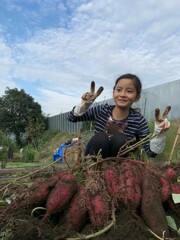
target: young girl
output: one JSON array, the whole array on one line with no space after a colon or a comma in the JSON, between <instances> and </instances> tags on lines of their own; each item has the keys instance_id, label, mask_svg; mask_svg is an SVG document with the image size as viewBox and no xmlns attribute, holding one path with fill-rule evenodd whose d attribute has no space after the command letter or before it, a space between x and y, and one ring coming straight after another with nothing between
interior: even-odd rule
<instances>
[{"instance_id":1,"label":"young girl","mask_svg":"<svg viewBox=\"0 0 180 240\"><path fill-rule=\"evenodd\" d=\"M126 74L119 77L116 81L113 90L113 97L115 105L104 104L90 107L96 98L100 95L103 90L101 86L95 94L95 83L91 82L91 88L90 92L86 92L82 97L82 103L74 107L72 111L69 113L68 120L72 122L83 121L95 121L95 134L88 143L85 152L85 156L89 155L97 155L100 150L103 158L117 156L120 149L125 143L135 137L138 141L148 136L150 133L147 122L141 114L131 107L133 103L139 101L142 87L140 79L136 75L130 74ZM155 122L155 137L151 140L142 145L149 157L154 157L163 151L166 139L165 132L170 126L169 122L166 118L160 121L162 122Z\"/></svg>"}]
</instances>

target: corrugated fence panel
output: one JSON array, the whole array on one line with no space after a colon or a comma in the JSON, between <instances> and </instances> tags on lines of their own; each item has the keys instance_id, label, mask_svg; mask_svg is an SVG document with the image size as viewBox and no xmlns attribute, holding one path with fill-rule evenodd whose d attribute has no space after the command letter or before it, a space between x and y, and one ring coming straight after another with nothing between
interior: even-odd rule
<instances>
[{"instance_id":1,"label":"corrugated fence panel","mask_svg":"<svg viewBox=\"0 0 180 240\"><path fill-rule=\"evenodd\" d=\"M69 112L53 116L48 118L48 123L49 129L53 131L68 132L73 133L78 132L81 128L82 123L78 122L79 123L72 123L67 120L67 117L68 113Z\"/></svg>"},{"instance_id":2,"label":"corrugated fence panel","mask_svg":"<svg viewBox=\"0 0 180 240\"><path fill-rule=\"evenodd\" d=\"M154 112L155 108L159 108L163 111L165 107L169 105L172 107L170 113L168 114L168 118L171 119L180 119L180 80L176 80L176 81L171 82L154 87L145 89L142 92L142 96L138 104L140 106L142 114L149 120L153 119L154 117Z\"/></svg>"},{"instance_id":3,"label":"corrugated fence panel","mask_svg":"<svg viewBox=\"0 0 180 240\"><path fill-rule=\"evenodd\" d=\"M170 105L172 108L168 116L169 119L180 119L180 80L176 80L168 83L153 87L145 89L143 89L141 98L139 102L135 104L134 103L134 107L137 107L141 109L141 112L146 118L148 120L154 119L154 111L156 107L160 108L160 110L164 110L166 106ZM68 111L67 113L62 113L58 115L54 116L48 118L49 128L51 130L63 132L68 132L73 133L77 132L81 129L82 123L78 122L79 123L72 123L67 120ZM94 104L99 104L106 103L113 104L113 99L111 98L97 103Z\"/></svg>"}]
</instances>

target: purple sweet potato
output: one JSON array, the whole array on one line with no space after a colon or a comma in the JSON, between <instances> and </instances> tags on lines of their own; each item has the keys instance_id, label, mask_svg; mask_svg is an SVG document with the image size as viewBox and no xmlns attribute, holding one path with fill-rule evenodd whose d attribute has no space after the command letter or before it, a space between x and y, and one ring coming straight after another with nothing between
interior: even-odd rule
<instances>
[{"instance_id":1,"label":"purple sweet potato","mask_svg":"<svg viewBox=\"0 0 180 240\"><path fill-rule=\"evenodd\" d=\"M169 167L166 171L166 175L168 179L174 182L174 180L175 182L177 178L177 174L176 171L172 168Z\"/></svg>"},{"instance_id":2,"label":"purple sweet potato","mask_svg":"<svg viewBox=\"0 0 180 240\"><path fill-rule=\"evenodd\" d=\"M119 178L119 197L121 201L128 205L132 213L136 211L137 207L140 205L142 196L140 185L141 185L142 178L142 174L140 168L134 164L126 162L124 162L124 163L120 165Z\"/></svg>"},{"instance_id":3,"label":"purple sweet potato","mask_svg":"<svg viewBox=\"0 0 180 240\"><path fill-rule=\"evenodd\" d=\"M115 166L111 166L109 167L104 170L104 178L108 192L112 199L117 199L118 195L119 184L118 179L118 170Z\"/></svg>"},{"instance_id":4,"label":"purple sweet potato","mask_svg":"<svg viewBox=\"0 0 180 240\"><path fill-rule=\"evenodd\" d=\"M177 173L176 172L173 168L169 167L165 170L167 171L162 172L161 177L160 175L159 179L161 190L161 196L162 202L166 202L169 198L172 192L174 191L174 193L178 193L178 189L176 181L177 177ZM180 193L180 190L179 191Z\"/></svg>"},{"instance_id":5,"label":"purple sweet potato","mask_svg":"<svg viewBox=\"0 0 180 240\"><path fill-rule=\"evenodd\" d=\"M173 182L175 183L171 183L171 192L176 194L180 194L180 183L178 182Z\"/></svg>"},{"instance_id":6,"label":"purple sweet potato","mask_svg":"<svg viewBox=\"0 0 180 240\"><path fill-rule=\"evenodd\" d=\"M66 174L64 174L61 178L56 184L52 191L50 193L47 200L46 207L47 210L46 215L45 214L43 221L53 213L62 211L67 205L77 189L77 183L76 179L73 174L69 173Z\"/></svg>"},{"instance_id":7,"label":"purple sweet potato","mask_svg":"<svg viewBox=\"0 0 180 240\"><path fill-rule=\"evenodd\" d=\"M163 208L161 197L161 194L159 190L159 184L155 176L147 172L145 172L143 177L142 186L142 193L143 193L141 205L141 212L146 224L154 233L160 237L164 236L163 235L163 232L165 232L165 237L168 238L169 236L169 231L167 222L165 212Z\"/></svg>"},{"instance_id":8,"label":"purple sweet potato","mask_svg":"<svg viewBox=\"0 0 180 240\"><path fill-rule=\"evenodd\" d=\"M161 198L162 202L166 202L168 199L171 193L171 186L169 180L166 179L168 178L160 177L159 179L161 188L160 192L161 190Z\"/></svg>"},{"instance_id":9,"label":"purple sweet potato","mask_svg":"<svg viewBox=\"0 0 180 240\"><path fill-rule=\"evenodd\" d=\"M79 186L77 191L73 197L67 210L65 213L64 217L66 229L80 231L86 222L87 216L87 209L85 203L85 189L83 186Z\"/></svg>"},{"instance_id":10,"label":"purple sweet potato","mask_svg":"<svg viewBox=\"0 0 180 240\"><path fill-rule=\"evenodd\" d=\"M53 175L53 176L46 180L45 181L45 182L41 184L41 186L36 189L33 193L31 197L31 203L36 205L40 205L45 203L47 200L49 194L58 181L60 177L60 175Z\"/></svg>"},{"instance_id":11,"label":"purple sweet potato","mask_svg":"<svg viewBox=\"0 0 180 240\"><path fill-rule=\"evenodd\" d=\"M88 211L89 217L92 224L94 226L98 228L102 228L106 226L108 223L110 216L110 206L108 201L106 197L100 192L93 194L88 191L86 194L86 204Z\"/></svg>"},{"instance_id":12,"label":"purple sweet potato","mask_svg":"<svg viewBox=\"0 0 180 240\"><path fill-rule=\"evenodd\" d=\"M141 184L142 178L142 172L140 166L134 163L130 162L124 162L119 166L120 170L119 170L122 175L126 176L126 178L132 179L134 183Z\"/></svg>"}]
</instances>

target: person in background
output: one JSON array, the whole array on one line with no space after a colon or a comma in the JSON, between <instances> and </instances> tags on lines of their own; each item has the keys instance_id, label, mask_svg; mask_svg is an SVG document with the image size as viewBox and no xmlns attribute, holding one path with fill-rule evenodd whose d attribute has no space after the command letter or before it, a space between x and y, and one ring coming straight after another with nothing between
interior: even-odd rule
<instances>
[{"instance_id":1,"label":"person in background","mask_svg":"<svg viewBox=\"0 0 180 240\"><path fill-rule=\"evenodd\" d=\"M140 79L136 75L128 73L118 77L113 88L113 99L115 104L109 105L108 103L94 106L91 106L95 100L103 91L103 87L100 87L96 93L95 90L95 84L92 80L90 91L83 94L81 103L73 108L69 113L67 118L70 122L89 121L95 121L95 134L88 143L85 152L85 156L90 155L96 155L100 152L103 158L116 156L122 146L135 137L139 141L150 135L150 131L145 117L141 115L141 113L132 108L132 104L139 101L141 95L142 85ZM156 114L156 117L154 133L154 137L150 140L143 144L144 149L149 157L156 157L157 154L161 153L164 149L166 141L166 130L170 128L170 123L166 117L170 109L170 106L164 115L163 119L160 118L159 113Z\"/></svg>"},{"instance_id":2,"label":"person in background","mask_svg":"<svg viewBox=\"0 0 180 240\"><path fill-rule=\"evenodd\" d=\"M13 158L13 147L10 145L8 148L8 149L7 156L8 154L8 159L12 160Z\"/></svg>"}]
</instances>

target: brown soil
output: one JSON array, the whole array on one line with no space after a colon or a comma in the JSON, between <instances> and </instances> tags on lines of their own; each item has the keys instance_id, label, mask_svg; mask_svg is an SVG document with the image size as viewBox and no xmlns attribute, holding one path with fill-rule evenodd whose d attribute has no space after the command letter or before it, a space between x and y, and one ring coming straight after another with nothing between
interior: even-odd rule
<instances>
[{"instance_id":1,"label":"brown soil","mask_svg":"<svg viewBox=\"0 0 180 240\"><path fill-rule=\"evenodd\" d=\"M63 213L54 215L48 221L44 222L40 221L42 220L43 211L41 211L42 215L41 215L39 210L38 216L31 217L30 209L26 209L26 206L22 206L18 209L14 210L11 216L10 214L8 218L8 223L5 224L6 227L1 229L1 231L5 231L5 229L11 229L11 234L7 238L3 238L3 240L7 239L8 240L57 240L66 239L63 237L64 233L68 239L69 238L75 238L80 237L78 233L71 231L65 234L66 231L61 225L58 225L59 219ZM151 240L155 239L148 229L145 224L141 218L139 221L132 218L128 210L123 206L119 206L119 208L116 212L116 225L112 227L109 231L98 236L93 239L98 240L126 240ZM99 231L93 228L91 224L88 221L86 225L82 230L80 234L88 236L93 233L97 233ZM179 239L177 234L171 230L172 239ZM180 227L180 220L175 215L173 216L177 223L178 227ZM87 237L83 239L88 239Z\"/></svg>"},{"instance_id":2,"label":"brown soil","mask_svg":"<svg viewBox=\"0 0 180 240\"><path fill-rule=\"evenodd\" d=\"M49 219L44 222L43 223L42 219L44 215L44 210L38 210L34 212L33 216L31 216L31 212L35 208L29 203L30 195L29 187L25 185L21 184L13 185L8 186L8 191L4 193L6 191L1 191L1 200L3 194L10 196L16 196L16 199L12 201L12 203L8 205L0 207L0 220L1 224L0 229L0 240L49 240L74 239L79 239L82 235L88 237L80 239L91 239L88 236L94 233L98 234L97 233L99 230L92 227L91 223L87 221L85 226L82 229L80 233L75 232L71 231L66 232L66 230L63 226L62 222L63 212L52 215ZM153 235L148 229L143 219L139 209L139 220L133 218L128 209L124 205L120 204L116 210L115 215L116 220L116 224L114 225L106 232L96 236L92 239L99 240L146 240L150 240L157 239ZM173 217L179 230L180 227L180 218L176 214L176 213L169 209L167 205L164 205L164 210L166 211L166 215ZM34 182L33 186L31 190L36 186L41 184L44 180L44 177L39 176L32 178L26 179L26 182ZM170 228L171 239L179 239L177 233Z\"/></svg>"}]
</instances>

